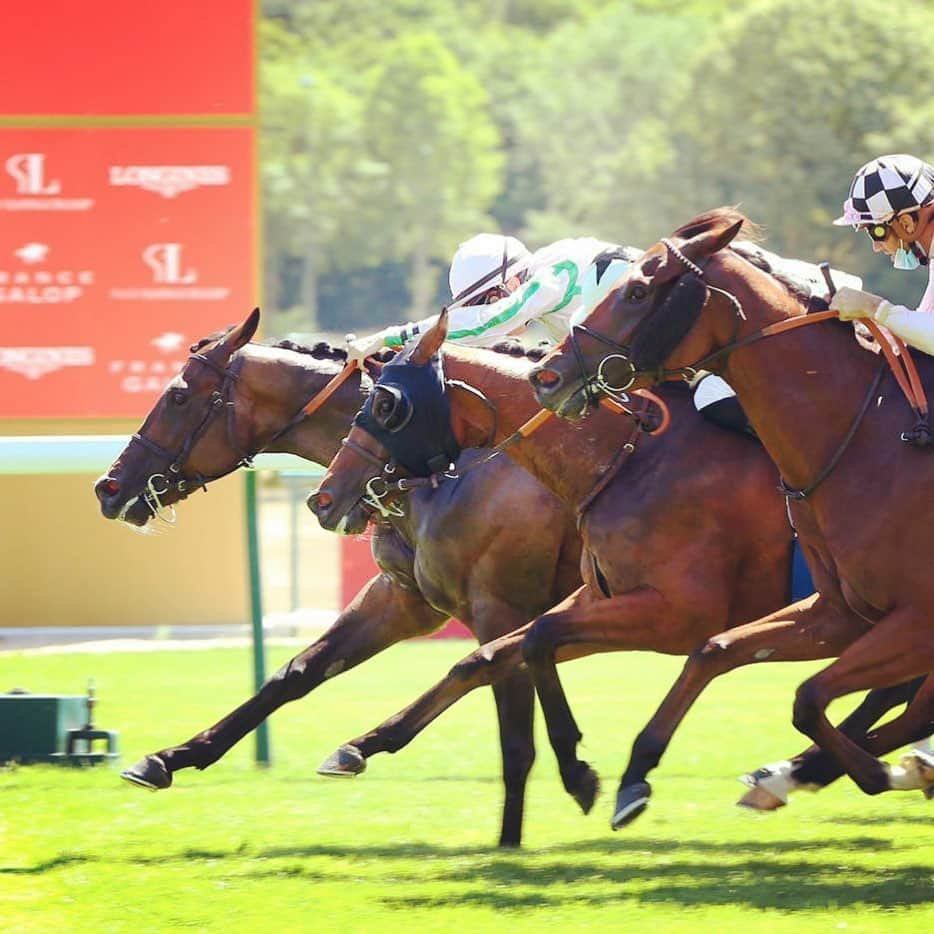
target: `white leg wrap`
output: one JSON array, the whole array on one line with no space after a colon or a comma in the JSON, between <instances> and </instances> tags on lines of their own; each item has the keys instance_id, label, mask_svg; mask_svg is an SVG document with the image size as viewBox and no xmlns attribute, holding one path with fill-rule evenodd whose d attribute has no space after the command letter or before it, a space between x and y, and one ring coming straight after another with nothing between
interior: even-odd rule
<instances>
[{"instance_id":1,"label":"white leg wrap","mask_svg":"<svg viewBox=\"0 0 934 934\"><path fill-rule=\"evenodd\" d=\"M934 753L928 740L913 747L911 751L902 756L899 765L890 767L890 787L894 790L922 790L928 798L934 797Z\"/></svg>"},{"instance_id":2,"label":"white leg wrap","mask_svg":"<svg viewBox=\"0 0 934 934\"><path fill-rule=\"evenodd\" d=\"M754 772L741 777L740 780L750 788L761 787L786 804L788 800L789 793L800 787L791 776L792 768L792 762L785 760L764 766Z\"/></svg>"}]
</instances>

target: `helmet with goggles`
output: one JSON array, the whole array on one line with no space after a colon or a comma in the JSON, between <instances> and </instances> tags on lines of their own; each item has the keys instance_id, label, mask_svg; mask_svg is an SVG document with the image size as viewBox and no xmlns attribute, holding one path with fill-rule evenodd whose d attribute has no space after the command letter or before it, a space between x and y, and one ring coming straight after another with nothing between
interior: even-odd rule
<instances>
[{"instance_id":1,"label":"helmet with goggles","mask_svg":"<svg viewBox=\"0 0 934 934\"><path fill-rule=\"evenodd\" d=\"M515 237L486 233L474 236L459 246L452 260L449 275L449 281L453 302L460 304L469 304L499 286L504 286L508 279L524 271L531 255L525 246Z\"/></svg>"},{"instance_id":2,"label":"helmet with goggles","mask_svg":"<svg viewBox=\"0 0 934 934\"><path fill-rule=\"evenodd\" d=\"M883 240L887 234L886 226L893 218L928 205L934 201L934 167L916 157L906 154L894 154L879 157L867 163L858 170L850 186L849 196L845 202L843 214L832 222L836 225L866 227L873 240Z\"/></svg>"}]
</instances>

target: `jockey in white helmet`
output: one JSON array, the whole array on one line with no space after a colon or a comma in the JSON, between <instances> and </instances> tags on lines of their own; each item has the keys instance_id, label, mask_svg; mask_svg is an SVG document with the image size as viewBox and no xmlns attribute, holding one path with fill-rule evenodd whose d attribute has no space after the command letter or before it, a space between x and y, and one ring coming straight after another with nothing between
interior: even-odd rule
<instances>
[{"instance_id":1,"label":"jockey in white helmet","mask_svg":"<svg viewBox=\"0 0 934 934\"><path fill-rule=\"evenodd\" d=\"M615 246L593 238L564 238L531 254L516 237L485 233L474 236L460 245L452 260L449 276L452 300L449 306L448 340L472 346L489 346L505 337L523 331L532 321L538 321L553 340L560 341L568 334L568 320L582 306L581 293L584 275L596 255ZM384 347L401 347L436 323L437 315L415 323L390 327L369 336L350 340L348 350L351 359L361 360ZM642 251L630 250L634 260Z\"/></svg>"},{"instance_id":2,"label":"jockey in white helmet","mask_svg":"<svg viewBox=\"0 0 934 934\"><path fill-rule=\"evenodd\" d=\"M843 320L871 318L910 344L929 354L934 352L934 267L929 261L934 233L934 167L912 155L896 154L879 157L862 166L854 177L842 216L833 221L837 225L850 225L869 234L875 252L882 252L891 257L895 269L910 270L922 265L928 265L929 283L917 310L895 305L871 293L855 289L841 288L830 305Z\"/></svg>"}]
</instances>

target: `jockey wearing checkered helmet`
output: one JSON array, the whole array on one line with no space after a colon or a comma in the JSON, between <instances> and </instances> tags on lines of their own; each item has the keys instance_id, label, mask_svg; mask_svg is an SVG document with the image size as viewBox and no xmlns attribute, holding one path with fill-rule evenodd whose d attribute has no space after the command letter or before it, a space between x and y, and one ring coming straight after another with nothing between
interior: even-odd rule
<instances>
[{"instance_id":1,"label":"jockey wearing checkered helmet","mask_svg":"<svg viewBox=\"0 0 934 934\"><path fill-rule=\"evenodd\" d=\"M893 304L871 293L849 288L840 288L830 306L845 320L870 317L910 344L928 353L934 353L934 266L929 262L934 234L934 166L914 156L903 154L892 154L873 159L858 170L852 182L842 215L832 223L839 226L851 226L868 234L874 251L884 253L891 258L895 269L909 270L928 265L929 283L917 310Z\"/></svg>"},{"instance_id":2,"label":"jockey wearing checkered helmet","mask_svg":"<svg viewBox=\"0 0 934 934\"><path fill-rule=\"evenodd\" d=\"M833 222L838 226L849 225L867 232L875 252L882 252L891 257L896 269L914 269L921 265L928 265L929 283L917 310L893 304L871 293L842 287L834 297L830 306L845 320L870 317L909 344L929 354L934 353L934 264L929 261L934 240L934 166L912 155L896 154L877 158L860 168L853 180L843 214ZM920 787L929 787L934 779L934 759L929 740L902 757L901 773L908 769L910 783L918 780L918 770L927 771ZM919 787L917 783L904 787Z\"/></svg>"},{"instance_id":3,"label":"jockey wearing checkered helmet","mask_svg":"<svg viewBox=\"0 0 934 934\"><path fill-rule=\"evenodd\" d=\"M452 259L449 276L452 299L448 307L448 340L471 346L489 346L509 335L520 333L536 321L551 340L560 341L568 334L570 317L582 307L582 287L587 269L598 255L607 250L620 250L633 261L642 251L624 249L594 238L570 238L557 241L532 253L515 237L483 232L463 242ZM351 359L362 360L384 347L397 348L418 337L436 322L437 315L414 323L390 327L363 338L348 337L348 352Z\"/></svg>"}]
</instances>

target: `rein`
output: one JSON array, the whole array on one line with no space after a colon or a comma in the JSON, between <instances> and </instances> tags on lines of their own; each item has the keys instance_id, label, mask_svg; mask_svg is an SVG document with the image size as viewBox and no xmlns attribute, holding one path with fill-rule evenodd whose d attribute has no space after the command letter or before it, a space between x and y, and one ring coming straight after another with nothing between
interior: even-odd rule
<instances>
[{"instance_id":1,"label":"rein","mask_svg":"<svg viewBox=\"0 0 934 934\"><path fill-rule=\"evenodd\" d=\"M617 475L629 458L635 451L637 442L641 434L646 433L653 435L660 431L646 432L639 417L628 410L624 410L633 418L632 430L627 438L618 450L607 469L598 479L593 487L578 505L576 509L576 524L579 532L587 513L597 499ZM667 408L663 403L663 430L667 429L670 418Z\"/></svg>"}]
</instances>

